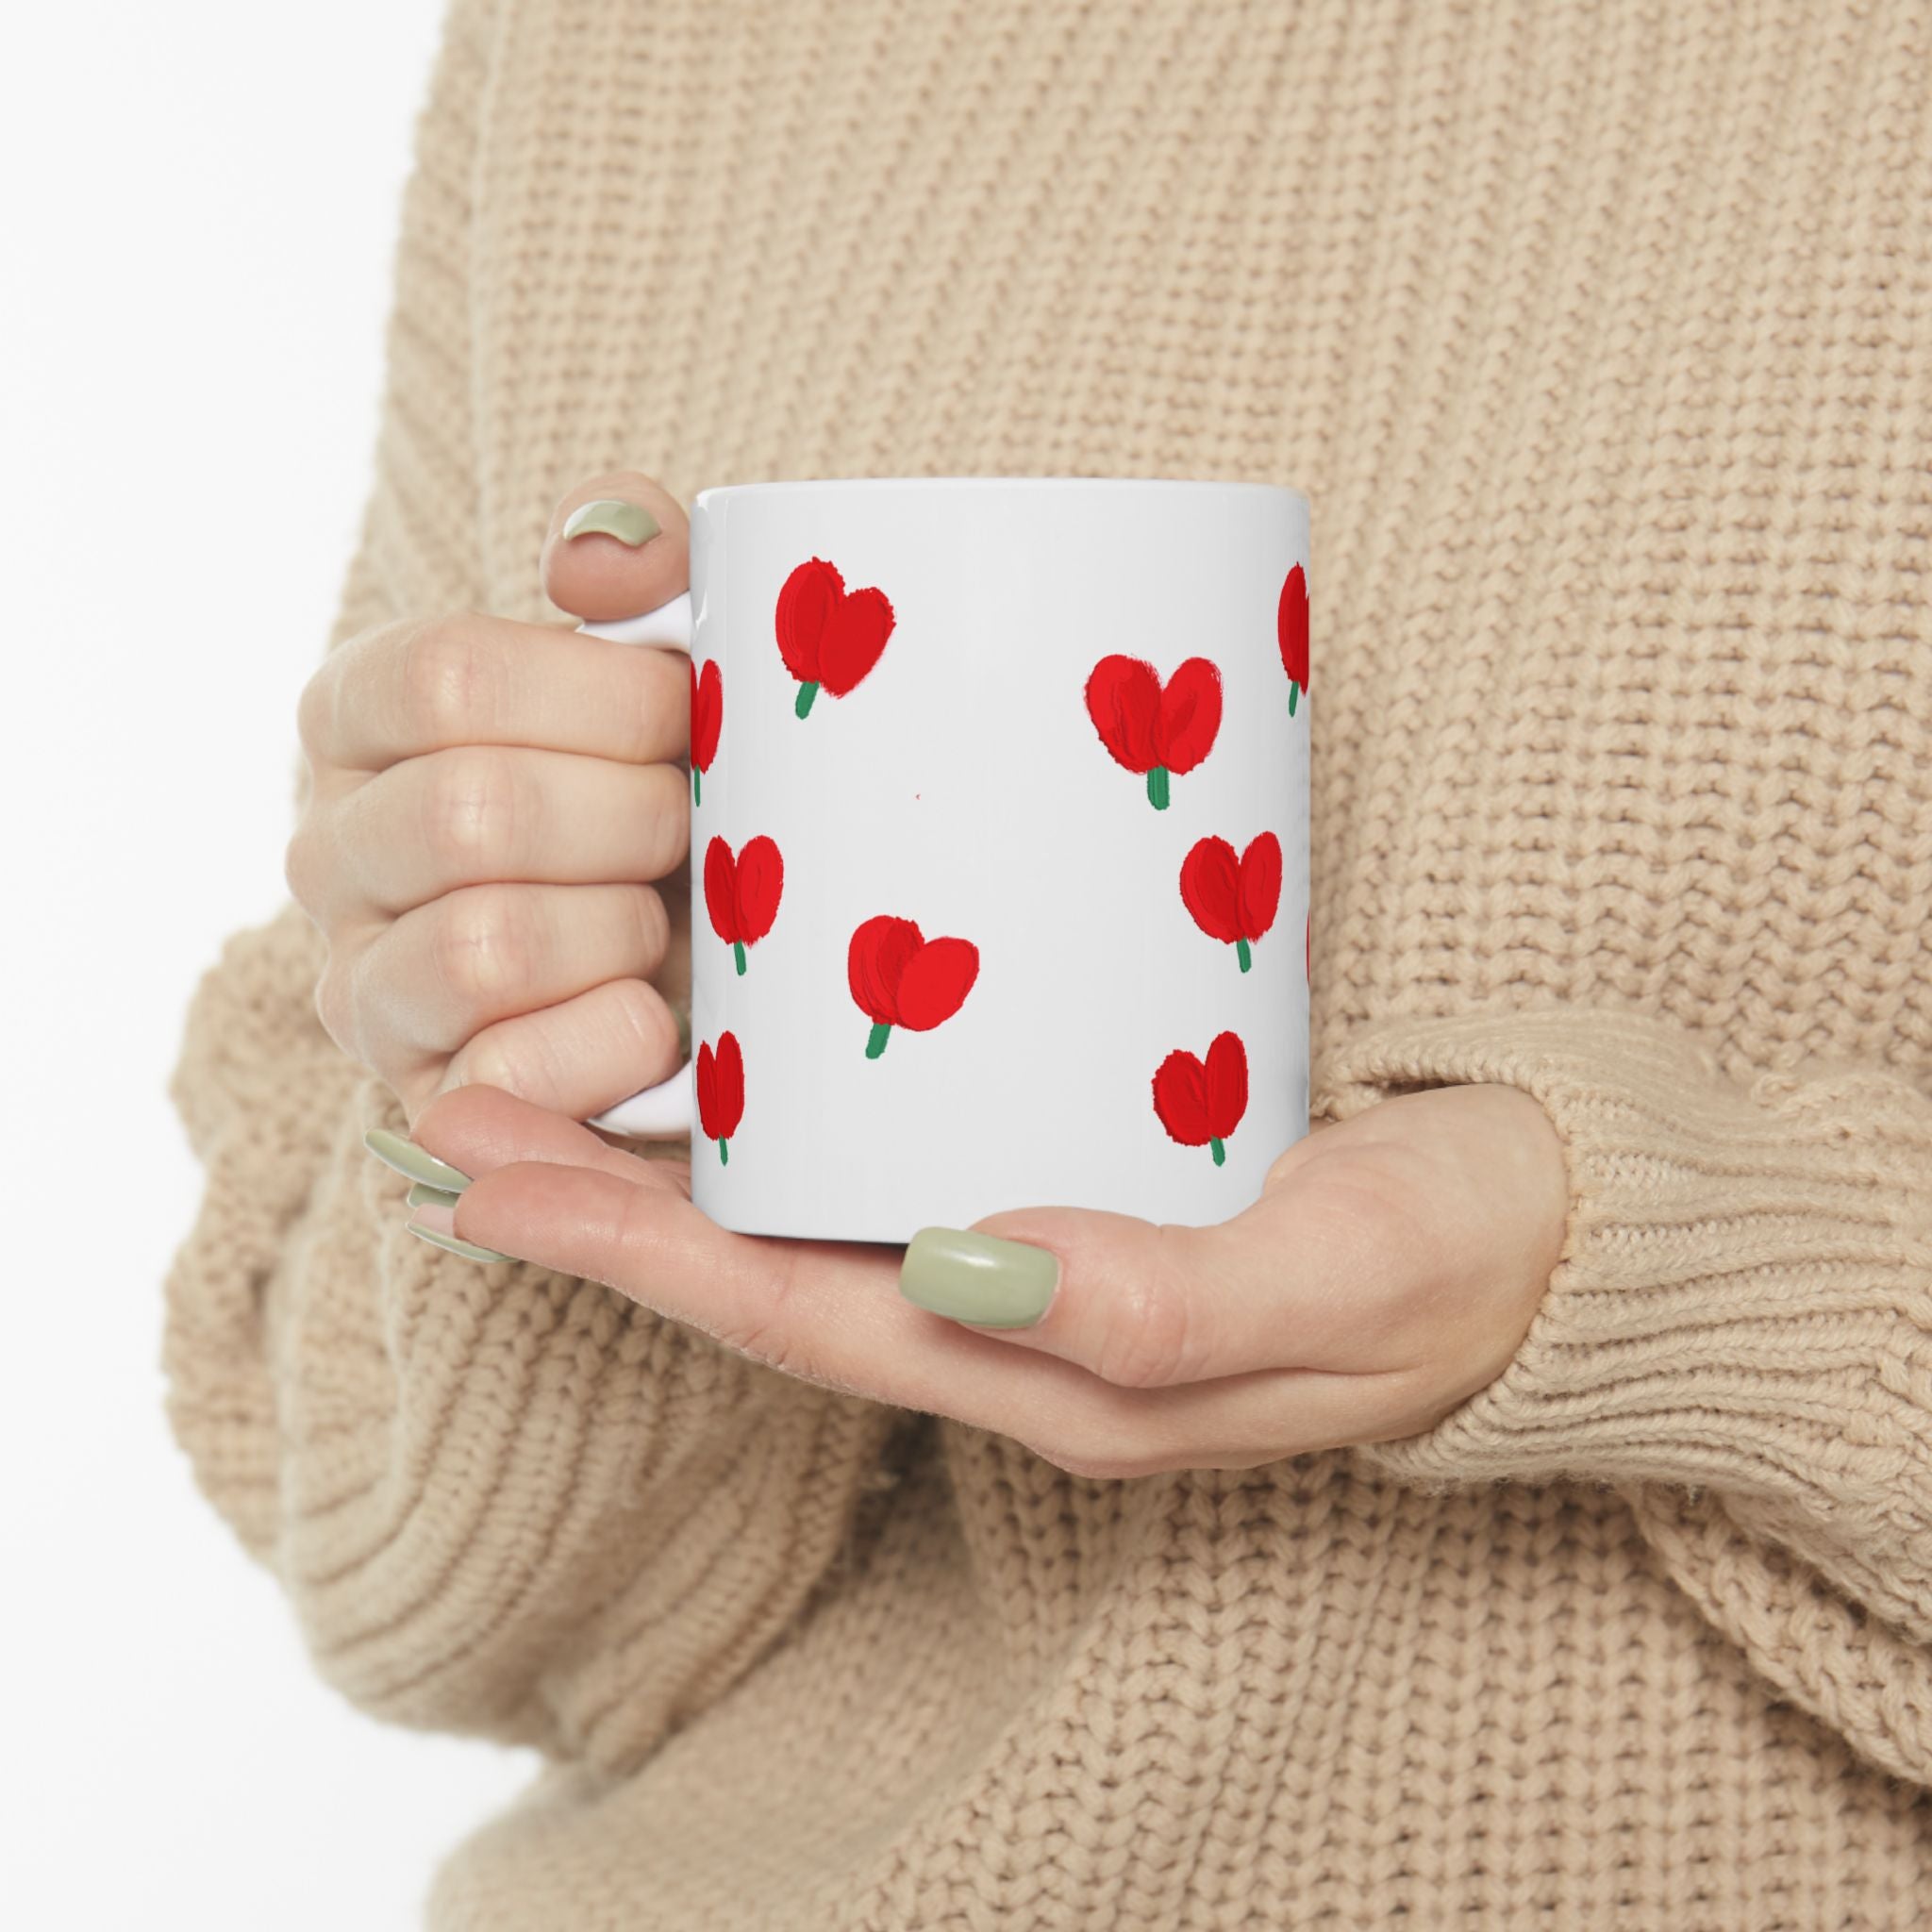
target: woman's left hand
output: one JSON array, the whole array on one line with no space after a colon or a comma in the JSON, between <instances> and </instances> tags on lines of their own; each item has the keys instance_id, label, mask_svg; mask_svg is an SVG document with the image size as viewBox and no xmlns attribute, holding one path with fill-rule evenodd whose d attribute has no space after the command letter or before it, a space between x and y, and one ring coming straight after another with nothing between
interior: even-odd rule
<instances>
[{"instance_id":1,"label":"woman's left hand","mask_svg":"<svg viewBox=\"0 0 1932 1932\"><path fill-rule=\"evenodd\" d=\"M721 1229L691 1203L687 1164L630 1157L582 1126L487 1088L465 1088L437 1100L417 1123L416 1142L475 1181L450 1208L420 1208L418 1225L609 1286L753 1358L817 1384L1003 1432L1075 1475L1124 1478L1180 1468L1242 1469L1299 1454L1419 1434L1499 1374L1522 1341L1562 1248L1569 1208L1560 1141L1539 1103L1510 1087L1468 1085L1393 1098L1294 1144L1273 1164L1260 1200L1228 1223L1208 1227L1159 1225L1112 1213L1038 1208L992 1216L967 1234L927 1229L904 1253L890 1247L742 1236Z\"/></svg>"}]
</instances>

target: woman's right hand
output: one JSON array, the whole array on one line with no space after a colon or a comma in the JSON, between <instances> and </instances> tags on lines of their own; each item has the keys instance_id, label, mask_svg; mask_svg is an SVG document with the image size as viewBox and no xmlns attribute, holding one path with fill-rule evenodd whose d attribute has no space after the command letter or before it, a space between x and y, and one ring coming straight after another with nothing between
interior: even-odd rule
<instances>
[{"instance_id":1,"label":"woman's right hand","mask_svg":"<svg viewBox=\"0 0 1932 1932\"><path fill-rule=\"evenodd\" d=\"M466 612L381 625L334 651L302 694L298 724L314 782L286 859L289 887L328 941L317 1008L334 1041L395 1091L411 1122L437 1093L470 1083L497 1087L579 1120L674 1074L683 1056L675 1004L689 1010L689 892L682 866L689 843L689 667L683 655ZM648 478L624 473L596 478L561 499L541 555L545 592L558 608L592 621L654 609L688 588L688 521L676 502ZM591 527L565 535L575 514L591 503L629 508L587 513Z\"/></svg>"}]
</instances>

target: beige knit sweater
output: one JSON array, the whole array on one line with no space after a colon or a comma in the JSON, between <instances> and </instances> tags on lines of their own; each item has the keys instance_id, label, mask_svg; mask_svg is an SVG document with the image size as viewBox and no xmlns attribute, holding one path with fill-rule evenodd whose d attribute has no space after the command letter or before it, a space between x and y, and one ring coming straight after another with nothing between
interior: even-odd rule
<instances>
[{"instance_id":1,"label":"beige knit sweater","mask_svg":"<svg viewBox=\"0 0 1932 1932\"><path fill-rule=\"evenodd\" d=\"M533 564L552 498L582 473L634 462L675 488L791 475L1041 472L1293 479L1316 504L1315 1089L1334 1117L1430 1082L1511 1082L1543 1102L1566 1142L1574 1199L1564 1260L1515 1365L1424 1439L1238 1472L1075 1480L1005 1439L794 1383L602 1289L525 1267L482 1270L404 1238L400 1184L358 1144L398 1109L316 1026L317 941L294 913L232 941L195 1005L176 1089L209 1179L170 1286L172 1415L209 1497L286 1587L320 1669L354 1701L399 1722L534 1741L555 1768L444 1867L430 1919L451 1932L1350 1927L1902 1928L1932 1920L1932 18L1891 0L458 0L408 192L377 481L336 631L454 605L542 617Z\"/></svg>"}]
</instances>

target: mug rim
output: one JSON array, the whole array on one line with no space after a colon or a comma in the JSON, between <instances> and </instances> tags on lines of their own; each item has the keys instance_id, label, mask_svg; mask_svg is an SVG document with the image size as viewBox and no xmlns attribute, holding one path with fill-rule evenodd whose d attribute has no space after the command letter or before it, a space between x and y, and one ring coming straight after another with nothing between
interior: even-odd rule
<instances>
[{"instance_id":1,"label":"mug rim","mask_svg":"<svg viewBox=\"0 0 1932 1932\"><path fill-rule=\"evenodd\" d=\"M766 479L711 486L700 490L691 500L693 508L710 499L738 495L809 491L915 490L946 487L1057 490L1078 489L1102 491L1146 490L1216 493L1258 493L1292 499L1306 510L1311 507L1307 492L1293 485L1226 478L1142 477L1054 475L953 475L922 476L862 476Z\"/></svg>"}]
</instances>

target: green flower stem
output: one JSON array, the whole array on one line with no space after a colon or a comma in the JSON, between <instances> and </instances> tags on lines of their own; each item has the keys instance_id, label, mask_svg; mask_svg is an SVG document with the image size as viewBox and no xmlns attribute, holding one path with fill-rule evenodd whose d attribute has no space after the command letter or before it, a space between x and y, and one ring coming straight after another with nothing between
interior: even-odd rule
<instances>
[{"instance_id":1,"label":"green flower stem","mask_svg":"<svg viewBox=\"0 0 1932 1932\"><path fill-rule=\"evenodd\" d=\"M1215 1165L1220 1166L1224 1164L1225 1157L1224 1143L1220 1137L1210 1139L1210 1148Z\"/></svg>"},{"instance_id":2,"label":"green flower stem","mask_svg":"<svg viewBox=\"0 0 1932 1932\"><path fill-rule=\"evenodd\" d=\"M721 1164L728 1164L728 1138L720 1138L717 1143Z\"/></svg>"},{"instance_id":3,"label":"green flower stem","mask_svg":"<svg viewBox=\"0 0 1932 1932\"><path fill-rule=\"evenodd\" d=\"M1238 938L1236 944L1240 970L1244 974L1250 970L1252 962L1251 949L1248 941L1244 938Z\"/></svg>"},{"instance_id":4,"label":"green flower stem","mask_svg":"<svg viewBox=\"0 0 1932 1932\"><path fill-rule=\"evenodd\" d=\"M1299 691L1299 686L1291 680L1288 708L1291 718L1294 717L1296 713Z\"/></svg>"},{"instance_id":5,"label":"green flower stem","mask_svg":"<svg viewBox=\"0 0 1932 1932\"><path fill-rule=\"evenodd\" d=\"M733 949L737 974L741 976L746 973L747 963L745 948L742 941L734 941Z\"/></svg>"},{"instance_id":6,"label":"green flower stem","mask_svg":"<svg viewBox=\"0 0 1932 1932\"><path fill-rule=\"evenodd\" d=\"M801 720L808 716L819 689L819 684L816 680L801 682L795 704L795 714Z\"/></svg>"},{"instance_id":7,"label":"green flower stem","mask_svg":"<svg viewBox=\"0 0 1932 1932\"><path fill-rule=\"evenodd\" d=\"M884 1051L891 1030L889 1023L875 1023L872 1026L866 1048L866 1058L876 1059Z\"/></svg>"},{"instance_id":8,"label":"green flower stem","mask_svg":"<svg viewBox=\"0 0 1932 1932\"><path fill-rule=\"evenodd\" d=\"M692 795L694 805L701 803L701 788L699 768L691 767Z\"/></svg>"},{"instance_id":9,"label":"green flower stem","mask_svg":"<svg viewBox=\"0 0 1932 1932\"><path fill-rule=\"evenodd\" d=\"M1169 772L1164 766L1156 766L1149 771L1146 777L1146 788L1149 801L1157 810L1165 810L1169 804Z\"/></svg>"}]
</instances>

